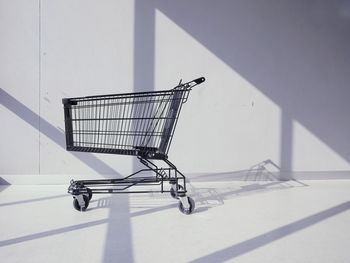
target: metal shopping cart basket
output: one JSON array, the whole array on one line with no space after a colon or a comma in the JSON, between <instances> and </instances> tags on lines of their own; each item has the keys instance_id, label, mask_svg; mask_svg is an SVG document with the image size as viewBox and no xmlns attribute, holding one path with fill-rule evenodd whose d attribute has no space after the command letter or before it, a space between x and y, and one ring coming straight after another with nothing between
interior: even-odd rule
<instances>
[{"instance_id":1,"label":"metal shopping cart basket","mask_svg":"<svg viewBox=\"0 0 350 263\"><path fill-rule=\"evenodd\" d=\"M64 109L66 144L66 150L73 151L116 154L136 156L141 163L147 167L122 178L112 179L82 180L72 180L67 192L73 195L73 207L79 211L86 211L93 194L112 193L130 193L169 192L173 198L179 199L179 208L182 213L189 214L194 211L195 204L192 198L186 196L186 177L168 159L168 152L182 106L187 100L190 92L193 87L205 81L204 77L185 83L180 83L174 88L170 90L107 95L93 96L63 99ZM157 184L157 190L145 190L143 187ZM133 192L128 189L135 186L144 186ZM161 167L156 166L156 161L162 163ZM165 186L164 182L171 183Z\"/></svg>"}]
</instances>

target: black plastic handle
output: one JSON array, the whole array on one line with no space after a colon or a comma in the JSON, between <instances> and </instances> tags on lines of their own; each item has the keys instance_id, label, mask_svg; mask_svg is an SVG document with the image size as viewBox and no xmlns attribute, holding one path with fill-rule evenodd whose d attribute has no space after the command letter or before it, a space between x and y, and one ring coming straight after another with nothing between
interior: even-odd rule
<instances>
[{"instance_id":1,"label":"black plastic handle","mask_svg":"<svg viewBox=\"0 0 350 263\"><path fill-rule=\"evenodd\" d=\"M205 78L204 77L200 77L200 78L193 80L196 84L200 84L205 81Z\"/></svg>"}]
</instances>

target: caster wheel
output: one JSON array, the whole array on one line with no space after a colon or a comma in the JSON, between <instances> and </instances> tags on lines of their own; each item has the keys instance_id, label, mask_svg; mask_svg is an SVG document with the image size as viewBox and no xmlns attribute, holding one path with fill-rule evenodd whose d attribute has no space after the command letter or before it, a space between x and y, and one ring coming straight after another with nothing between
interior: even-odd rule
<instances>
[{"instance_id":1,"label":"caster wheel","mask_svg":"<svg viewBox=\"0 0 350 263\"><path fill-rule=\"evenodd\" d=\"M76 199L80 197L78 197L73 199L73 204L74 208L78 211L86 211L87 208L89 204L89 197L85 195L81 195L83 199L84 203L84 206L82 206L80 205L78 199Z\"/></svg>"},{"instance_id":2,"label":"caster wheel","mask_svg":"<svg viewBox=\"0 0 350 263\"><path fill-rule=\"evenodd\" d=\"M90 188L86 188L88 195L89 202L92 198L93 194L91 189Z\"/></svg>"},{"instance_id":3,"label":"caster wheel","mask_svg":"<svg viewBox=\"0 0 350 263\"><path fill-rule=\"evenodd\" d=\"M178 195L177 194L177 193L173 187L171 187L170 191L170 195L175 199L179 199ZM183 186L179 185L178 184L178 189L176 190L182 190L184 189Z\"/></svg>"},{"instance_id":4,"label":"caster wheel","mask_svg":"<svg viewBox=\"0 0 350 263\"><path fill-rule=\"evenodd\" d=\"M192 213L194 211L195 207L195 203L193 199L190 197L185 197L183 198L187 198L187 200L189 204L189 208L184 208L183 204L180 200L179 204L179 208L180 212L181 212L188 215Z\"/></svg>"}]
</instances>

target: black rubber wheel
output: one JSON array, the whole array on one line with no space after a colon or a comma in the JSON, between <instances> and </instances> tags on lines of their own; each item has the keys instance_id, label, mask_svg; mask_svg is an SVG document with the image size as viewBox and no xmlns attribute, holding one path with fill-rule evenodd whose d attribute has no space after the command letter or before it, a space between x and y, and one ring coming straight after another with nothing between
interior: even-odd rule
<instances>
[{"instance_id":1,"label":"black rubber wheel","mask_svg":"<svg viewBox=\"0 0 350 263\"><path fill-rule=\"evenodd\" d=\"M88 194L89 202L92 198L93 194L91 189L90 188L86 188Z\"/></svg>"},{"instance_id":2,"label":"black rubber wheel","mask_svg":"<svg viewBox=\"0 0 350 263\"><path fill-rule=\"evenodd\" d=\"M89 204L89 199L88 199L89 197L85 195L81 195L83 196L84 204L85 204L84 207L81 207L79 204L78 200L75 197L73 200L73 204L74 208L78 211L86 211L87 208Z\"/></svg>"},{"instance_id":3,"label":"black rubber wheel","mask_svg":"<svg viewBox=\"0 0 350 263\"><path fill-rule=\"evenodd\" d=\"M170 195L175 199L179 199L176 191L171 187L170 191ZM179 185L178 184L178 189L176 190L183 190L184 189L183 186Z\"/></svg>"},{"instance_id":4,"label":"black rubber wheel","mask_svg":"<svg viewBox=\"0 0 350 263\"><path fill-rule=\"evenodd\" d=\"M190 207L187 209L184 208L182 203L180 200L179 205L179 210L183 213L187 215L191 214L194 210L195 208L195 204L194 200L190 197L187 197Z\"/></svg>"}]
</instances>

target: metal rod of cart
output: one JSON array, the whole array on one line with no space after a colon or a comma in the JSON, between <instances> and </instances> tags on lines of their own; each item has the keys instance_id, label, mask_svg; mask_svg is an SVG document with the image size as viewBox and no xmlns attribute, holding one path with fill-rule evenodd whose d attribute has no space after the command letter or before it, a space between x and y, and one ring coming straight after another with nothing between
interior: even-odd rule
<instances>
[{"instance_id":1,"label":"metal rod of cart","mask_svg":"<svg viewBox=\"0 0 350 263\"><path fill-rule=\"evenodd\" d=\"M168 90L119 94L69 98L63 98L65 125L66 147L67 151L73 151L127 155L135 156L146 167L123 178L111 179L81 180L72 180L67 192L73 195L73 207L79 211L86 211L93 194L114 193L132 193L165 192L170 193L173 198L179 199L179 210L185 214L190 214L194 211L195 205L193 199L186 195L186 177L168 159L168 153L182 106L187 100L190 92L193 87L204 82L206 78L202 77L186 83L180 82L175 88ZM129 190L136 186L149 186L156 185L158 190L146 190L142 187L135 190ZM161 161L162 165L156 164ZM165 182L170 183L165 186Z\"/></svg>"}]
</instances>

